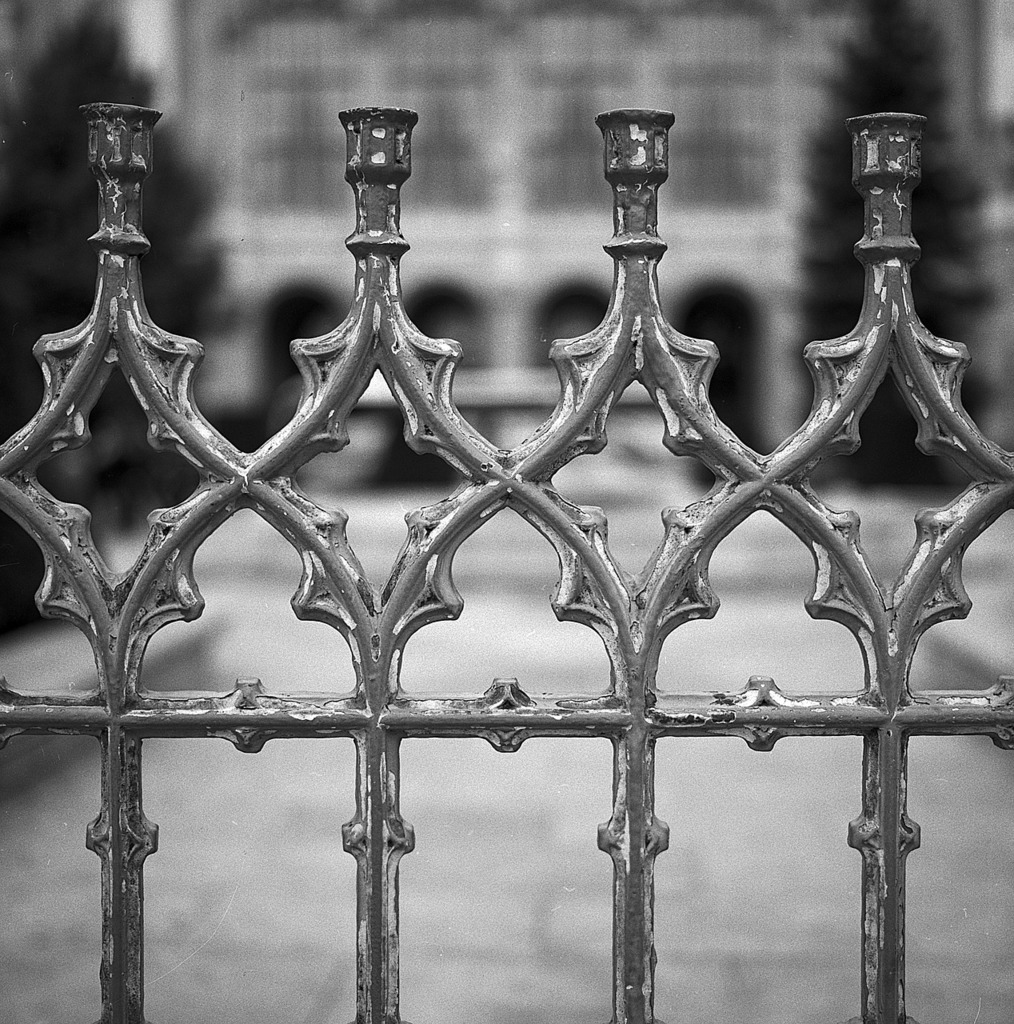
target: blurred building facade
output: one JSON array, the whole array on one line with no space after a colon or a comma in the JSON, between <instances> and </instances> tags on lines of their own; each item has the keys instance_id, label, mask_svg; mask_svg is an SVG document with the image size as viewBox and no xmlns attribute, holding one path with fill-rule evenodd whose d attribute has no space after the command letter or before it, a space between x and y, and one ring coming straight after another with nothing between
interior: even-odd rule
<instances>
[{"instance_id":1,"label":"blurred building facade","mask_svg":"<svg viewBox=\"0 0 1014 1024\"><path fill-rule=\"evenodd\" d=\"M403 4L282 2L183 6L179 25L191 33L178 47L196 58L176 75L173 102L225 189L221 220L237 307L255 316L221 343L229 367L244 366L250 393L230 392L234 401L265 400L288 371L288 338L320 329L346 304L353 277L342 243L352 224L351 192L343 180L344 139L336 111L363 103L416 108L412 179L403 191L403 225L413 248L402 264L409 313L427 333L455 337L464 345L466 367L545 366L550 339L585 332L598 322L608 298L613 266L601 247L611 233L610 194L602 175L601 137L592 119L599 110L625 106L658 106L678 112L671 138L671 175L660 200L660 229L670 247L659 274L663 306L675 325L718 340L724 361L716 379L728 419L764 444L792 427L805 400L794 303L802 146L820 104L821 78L849 19L832 5L818 5L801 17L792 2L546 4L513 0Z\"/></svg>"},{"instance_id":2,"label":"blurred building facade","mask_svg":"<svg viewBox=\"0 0 1014 1024\"><path fill-rule=\"evenodd\" d=\"M129 31L132 51L154 77L165 130L181 135L219 198L213 231L227 259L222 319L206 339L208 355L202 374L202 404L224 416L270 406L294 371L287 350L291 337L318 334L341 319L349 299L354 267L343 243L353 224L351 191L343 180L345 145L337 111L357 105L404 105L417 109L412 178L403 191L403 227L412 247L402 264L409 313L426 333L461 340L467 368L545 365L550 339L579 333L597 324L609 294L612 263L600 248L611 232L609 191L602 177L601 138L592 120L600 109L648 105L675 110L669 180L660 197L660 232L670 246L659 272L663 308L677 328L716 340L723 358L712 389L723 417L765 451L801 420L811 391L800 356L803 344L796 312L807 140L824 111L824 85L855 15L848 0L621 0L581 3L564 0L215 0L110 0ZM1002 0L944 0L932 6L948 32L956 127L969 138L1000 140L990 153L1014 146L1014 15ZM1014 269L1014 174L999 159L988 169L991 267ZM1003 304L970 342L977 362L1007 366ZM80 6L67 0L40 6L35 32L45 32L56 8Z\"/></svg>"}]
</instances>

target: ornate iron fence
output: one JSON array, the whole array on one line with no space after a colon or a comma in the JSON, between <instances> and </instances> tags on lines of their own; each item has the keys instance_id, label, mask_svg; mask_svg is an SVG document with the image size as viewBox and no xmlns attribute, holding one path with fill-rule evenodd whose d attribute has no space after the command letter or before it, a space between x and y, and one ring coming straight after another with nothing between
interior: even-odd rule
<instances>
[{"instance_id":1,"label":"ornate iron fence","mask_svg":"<svg viewBox=\"0 0 1014 1024\"><path fill-rule=\"evenodd\" d=\"M909 273L920 252L910 230L911 195L919 176L922 117L889 113L852 119L854 183L865 201L865 232L855 251L866 270L864 304L854 331L805 350L816 393L806 422L767 456L755 453L717 419L707 388L718 357L713 343L682 336L664 321L659 308L655 268L666 247L656 232L656 193L667 174L669 112L621 109L600 115L616 230L606 249L616 264L612 300L598 329L552 347L562 389L554 413L513 450L500 450L458 413L450 392L460 346L421 335L401 308L399 263L408 246L399 229L400 186L409 177L412 111L368 108L341 114L348 136L347 179L355 192L358 222L347 243L357 262L355 297L347 318L329 334L291 345L304 385L294 418L253 453L239 451L204 419L190 394L201 346L157 329L144 309L139 262L149 246L141 225L141 185L149 171L155 110L98 103L87 107L90 164L99 184L98 279L93 310L79 328L41 338L35 349L46 382L41 410L0 450L0 506L31 532L46 557L39 602L45 613L73 621L89 637L98 671L90 693L38 697L0 688L0 740L22 733L94 734L102 747L101 810L87 832L87 844L102 860L102 1024L143 1023L143 863L157 848L157 831L142 809L142 744L146 737L224 737L251 753L276 737L352 737L357 751L357 811L343 829L344 848L358 861L357 1022L387 1024L399 1020L398 863L414 846L412 827L399 814L399 746L404 736L484 737L499 751L515 751L529 736L609 736L614 750L614 812L599 829L598 844L613 860L613 1020L630 1024L653 1020L653 864L668 845L668 827L654 813L654 748L659 737L739 736L757 751L784 737L854 735L864 738L863 804L847 838L863 857L861 1019L867 1024L904 1022L905 857L919 845L919 827L906 813L907 746L911 735L981 733L1014 748L1014 689L1008 679L985 691L911 693L907 676L917 643L928 627L969 612L960 566L967 546L1014 503L1014 456L984 438L960 405L965 347L930 335L913 309ZM252 508L302 556L303 578L292 602L297 617L328 622L349 642L358 678L354 693L336 699L275 696L248 679L225 697L184 698L145 692L139 676L146 643L161 626L200 615L203 603L191 569L197 547L239 508ZM559 699L528 694L513 680L499 680L475 699L413 699L399 687L400 654L414 631L462 611L450 572L454 553L467 537L508 506L551 541L562 571L552 605L558 617L587 624L602 638L612 667L606 692ZM845 624L862 647L867 679L861 692L790 694L755 676L743 691L658 695L653 683L662 642L681 622L713 616L719 604L708 581L709 559L724 537L759 508L779 519L810 549L817 569L807 612ZM439 454L465 478L453 495L409 514L407 539L383 588L368 580L346 537L344 512L321 508L293 486L295 471L317 454L346 444L346 420L378 366L395 398L414 448ZM92 541L88 511L57 500L37 482L38 466L57 452L88 443L88 416L116 362L147 416L154 448L178 452L199 471L200 485L182 504L154 512L144 548L127 572L110 571ZM863 553L857 514L828 508L808 479L826 457L856 450L860 416L887 372L893 374L918 425L920 450L951 457L973 481L952 503L917 515L918 537L897 580L877 579ZM702 500L664 512L665 538L639 575L626 574L611 556L602 511L573 504L553 487L553 474L576 456L603 448L608 412L632 380L641 381L664 420L666 447L706 464L718 481Z\"/></svg>"}]
</instances>

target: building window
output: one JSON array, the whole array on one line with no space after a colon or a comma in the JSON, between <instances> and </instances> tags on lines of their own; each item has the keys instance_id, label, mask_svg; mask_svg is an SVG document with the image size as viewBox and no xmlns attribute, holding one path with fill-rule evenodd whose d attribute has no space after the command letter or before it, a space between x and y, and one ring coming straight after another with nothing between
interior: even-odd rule
<instances>
[{"instance_id":1,"label":"building window","mask_svg":"<svg viewBox=\"0 0 1014 1024\"><path fill-rule=\"evenodd\" d=\"M489 61L479 55L489 54L494 45L489 21L479 18L460 16L444 11L425 17L406 17L393 23L389 40L390 56L378 69L384 102L416 109L420 119L413 136L413 173L409 188L413 202L459 209L479 205L488 200L487 176L482 159L483 132L487 123L487 100L490 83Z\"/></svg>"},{"instance_id":2,"label":"building window","mask_svg":"<svg viewBox=\"0 0 1014 1024\"><path fill-rule=\"evenodd\" d=\"M745 206L767 202L772 168L766 131L770 123L769 97L763 87L751 82L730 82L723 79L707 79L703 81L684 81L677 85L675 104L677 119L671 134L670 157L670 186L677 201L685 204Z\"/></svg>"},{"instance_id":3,"label":"building window","mask_svg":"<svg viewBox=\"0 0 1014 1024\"><path fill-rule=\"evenodd\" d=\"M251 38L248 58L251 69L244 106L248 117L244 133L247 144L244 192L257 207L263 209L332 210L345 200L344 170L345 142L337 112L342 108L344 72L336 63L342 57L334 25L310 21L275 21L261 26Z\"/></svg>"},{"instance_id":4,"label":"building window","mask_svg":"<svg viewBox=\"0 0 1014 1024\"><path fill-rule=\"evenodd\" d=\"M596 206L599 200L607 200L608 193L603 174L602 137L594 122L594 117L604 106L596 101L594 88L581 76L547 89L545 109L550 117L534 154L533 167L535 197L540 206Z\"/></svg>"},{"instance_id":5,"label":"building window","mask_svg":"<svg viewBox=\"0 0 1014 1024\"><path fill-rule=\"evenodd\" d=\"M670 137L670 187L677 202L688 205L747 206L762 204L769 199L772 170L771 130L775 117L776 84L772 76L776 63L776 33L769 18L745 12L688 16L679 22L679 46L674 52L670 75L672 108L676 119Z\"/></svg>"},{"instance_id":6,"label":"building window","mask_svg":"<svg viewBox=\"0 0 1014 1024\"><path fill-rule=\"evenodd\" d=\"M990 43L991 66L989 83L991 111L997 126L1003 189L1009 194L1014 192L1014 6L997 3Z\"/></svg>"},{"instance_id":7,"label":"building window","mask_svg":"<svg viewBox=\"0 0 1014 1024\"><path fill-rule=\"evenodd\" d=\"M632 93L640 70L629 62L618 62L616 42L630 28L624 18L598 13L593 17L547 16L535 22L539 34L533 41L531 62L534 78L531 105L539 114L530 121L534 132L529 153L534 199L541 207L596 207L608 202L608 190L603 177L602 136L593 119L600 112L623 104L617 100Z\"/></svg>"},{"instance_id":8,"label":"building window","mask_svg":"<svg viewBox=\"0 0 1014 1024\"><path fill-rule=\"evenodd\" d=\"M262 165L268 172L264 178L264 198L269 204L302 209L333 209L342 181L344 149L339 140L334 111L325 107L320 94L296 88L281 98L281 106L284 112L273 139L265 143L261 156Z\"/></svg>"},{"instance_id":9,"label":"building window","mask_svg":"<svg viewBox=\"0 0 1014 1024\"><path fill-rule=\"evenodd\" d=\"M411 185L413 198L428 204L458 208L479 205L487 198L486 181L476 145L476 136L481 122L468 116L468 104L461 88L448 87L420 92L416 101L420 117L419 127L413 137L413 173Z\"/></svg>"}]
</instances>

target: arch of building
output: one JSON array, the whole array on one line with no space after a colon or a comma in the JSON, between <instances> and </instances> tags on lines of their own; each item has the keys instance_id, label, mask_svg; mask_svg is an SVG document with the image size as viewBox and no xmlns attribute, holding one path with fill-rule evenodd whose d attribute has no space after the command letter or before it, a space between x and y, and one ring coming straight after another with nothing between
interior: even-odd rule
<instances>
[{"instance_id":1,"label":"arch of building","mask_svg":"<svg viewBox=\"0 0 1014 1024\"><path fill-rule=\"evenodd\" d=\"M759 379L757 371L759 332L757 304L749 292L737 284L723 281L698 284L673 310L669 319L677 329L688 336L712 340L718 347L720 359L712 377L709 393L711 401L719 417L745 442L755 448L762 444L757 412L759 396L755 392L755 382Z\"/></svg>"},{"instance_id":2,"label":"arch of building","mask_svg":"<svg viewBox=\"0 0 1014 1024\"><path fill-rule=\"evenodd\" d=\"M264 396L264 431L265 437L285 423L295 409L300 389L298 372L290 354L290 344L294 339L320 336L335 328L342 320L347 307L335 293L316 282L307 281L289 284L275 292L265 305L263 314L262 389Z\"/></svg>"},{"instance_id":3,"label":"arch of building","mask_svg":"<svg viewBox=\"0 0 1014 1024\"><path fill-rule=\"evenodd\" d=\"M454 284L437 281L406 293L405 308L409 318L427 337L448 338L461 343L463 356L462 366L472 368L489 365L491 357L486 311L482 303L468 291ZM410 484L445 483L453 479L454 471L436 455L414 452L404 440L404 424L400 410L394 408L382 414L387 421L387 439L372 482L381 486L396 486Z\"/></svg>"},{"instance_id":4,"label":"arch of building","mask_svg":"<svg viewBox=\"0 0 1014 1024\"><path fill-rule=\"evenodd\" d=\"M296 372L289 353L289 346L293 339L319 336L331 330L339 324L345 312L337 295L315 282L302 282L288 285L276 292L265 305L265 355L264 364L267 380L276 385Z\"/></svg>"},{"instance_id":5,"label":"arch of building","mask_svg":"<svg viewBox=\"0 0 1014 1024\"><path fill-rule=\"evenodd\" d=\"M489 365L491 356L486 312L481 302L468 291L452 283L437 282L406 293L405 307L410 320L428 337L453 339L461 343L463 352L463 366L478 367Z\"/></svg>"},{"instance_id":6,"label":"arch of building","mask_svg":"<svg viewBox=\"0 0 1014 1024\"><path fill-rule=\"evenodd\" d=\"M535 308L533 337L534 341L530 361L540 365L547 357L549 344L556 339L578 337L594 329L602 322L609 305L609 292L601 286L585 281L572 281L555 288L545 296Z\"/></svg>"}]
</instances>

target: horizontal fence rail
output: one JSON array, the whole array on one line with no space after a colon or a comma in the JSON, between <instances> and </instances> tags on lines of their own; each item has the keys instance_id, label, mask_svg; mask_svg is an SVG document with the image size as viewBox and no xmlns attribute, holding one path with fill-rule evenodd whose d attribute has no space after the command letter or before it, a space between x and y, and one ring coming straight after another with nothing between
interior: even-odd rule
<instances>
[{"instance_id":1,"label":"horizontal fence rail","mask_svg":"<svg viewBox=\"0 0 1014 1024\"><path fill-rule=\"evenodd\" d=\"M347 179L356 196L356 225L346 244L356 259L355 297L345 321L323 336L291 343L303 390L293 418L254 452L239 451L202 416L190 389L203 352L197 342L160 331L145 312L139 258L150 248L141 223L141 186L151 167L155 110L101 103L87 106L90 164L100 191L95 305L80 327L41 338L34 349L46 382L39 413L0 449L0 507L32 534L46 558L39 607L80 627L95 652L96 684L90 692L38 697L0 687L0 740L24 733L93 734L102 747L101 806L86 841L102 862L101 1024L143 1024L143 867L159 836L142 807L142 742L149 737L223 737L250 753L276 738L352 737L357 755L357 811L343 829L344 849L357 860L357 1022L387 1024L399 1021L398 864L414 845L413 829L399 814L399 747L405 737L483 737L499 751L515 751L530 736L609 737L614 751L613 810L598 832L598 846L613 860L613 1021L646 1024L654 1019L653 865L669 844L669 829L654 811L654 750L659 737L734 736L763 751L785 737L855 735L864 739L862 805L847 832L862 861L860 1018L866 1024L904 1022L905 863L921 837L906 808L907 750L912 735L980 733L1007 750L1014 746L1014 689L1006 678L989 690L912 693L907 677L920 636L937 622L965 616L971 606L961 580L962 557L970 544L1014 503L1014 457L985 438L962 408L960 390L967 350L927 332L913 306L909 275L920 251L910 229L913 190L919 181L922 117L886 112L852 119L853 180L865 203L865 231L855 250L865 269L865 302L850 334L806 347L815 396L807 420L768 455L757 454L720 421L707 391L719 355L714 344L677 333L660 312L655 269L666 248L656 229L656 192L667 176L670 112L620 109L599 115L614 213L612 297L601 325L581 338L557 340L550 351L561 385L555 409L532 434L509 451L496 446L462 415L451 394L460 345L422 335L404 313L398 268L408 245L399 228L400 188L409 176L413 111L373 108L346 111ZM240 680L227 696L179 696L145 691L139 677L146 645L157 629L201 615L203 603L193 571L194 553L237 509L251 508L299 552L304 573L291 603L297 617L327 622L349 643L356 671L355 692L336 698L272 695L256 680ZM515 680L497 679L478 697L414 699L399 684L400 655L412 633L463 609L450 572L456 549L496 513L509 506L554 546L561 569L552 609L598 633L612 668L603 690L561 699L526 693ZM861 646L867 675L861 692L791 694L756 676L741 691L660 695L654 679L663 641L678 625L714 615L719 603L709 584L709 560L724 538L758 509L774 515L810 550L816 567L808 614L847 625ZM321 507L295 487L294 476L313 456L345 446L347 420L378 368L403 417L412 448L439 455L464 478L452 495L408 514L406 540L384 585L369 580L347 538L345 512ZM199 473L199 485L182 504L152 513L145 545L128 570L114 573L96 549L87 510L55 499L36 479L43 461L89 442L89 415L116 363L147 416L151 445L183 456ZM861 548L859 515L827 506L808 479L823 460L858 448L860 416L887 373L893 375L917 424L920 450L950 457L972 480L952 503L918 513L916 541L896 579L878 579ZM610 551L603 511L572 503L552 485L555 473L578 456L603 449L607 416L634 380L641 382L664 425L666 448L704 463L717 480L708 494L685 508L664 510L665 539L636 576L622 570Z\"/></svg>"}]
</instances>

